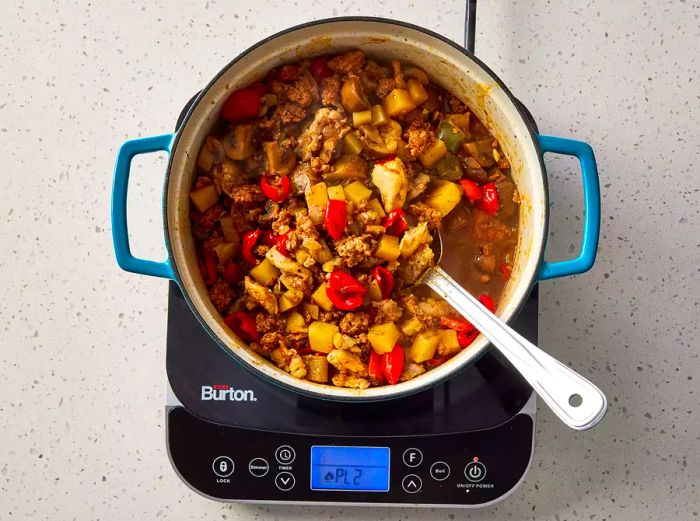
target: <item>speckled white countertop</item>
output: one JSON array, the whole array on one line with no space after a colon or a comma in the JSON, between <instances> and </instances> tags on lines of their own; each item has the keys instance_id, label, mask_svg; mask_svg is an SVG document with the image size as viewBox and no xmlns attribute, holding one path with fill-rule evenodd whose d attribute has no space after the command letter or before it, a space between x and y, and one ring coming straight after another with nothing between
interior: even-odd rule
<instances>
[{"instance_id":1,"label":"speckled white countertop","mask_svg":"<svg viewBox=\"0 0 700 521\"><path fill-rule=\"evenodd\" d=\"M169 132L182 105L236 54L268 34L312 18L352 14L380 15L415 22L461 41L463 2L375 2L372 9L357 9L358 2L161 2L35 2L0 3L0 216L0 318L0 519L180 519L380 519L697 520L700 474L698 284L700 183L697 139L700 126L700 5L696 2L500 2L480 1L476 51L505 81L534 114L543 132L587 140L597 152L603 192L603 222L598 262L590 274L541 284L541 346L592 378L609 396L610 410L602 425L582 434L567 430L546 410L539 411L535 460L526 481L512 497L490 509L475 511L240 506L215 503L193 493L173 473L164 446L164 351L166 282L120 272L112 257L108 195L116 148L126 138ZM550 184L553 212L549 257L570 255L579 243L580 183L573 160L550 160ZM136 253L162 255L159 200L164 159L153 156L138 159L130 218L139 224Z\"/></svg>"}]
</instances>

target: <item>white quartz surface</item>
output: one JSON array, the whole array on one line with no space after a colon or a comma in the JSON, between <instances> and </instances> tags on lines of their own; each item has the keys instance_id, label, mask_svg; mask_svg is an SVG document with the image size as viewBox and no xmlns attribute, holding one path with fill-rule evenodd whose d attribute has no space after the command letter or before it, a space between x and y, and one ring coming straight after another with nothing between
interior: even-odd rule
<instances>
[{"instance_id":1,"label":"white quartz surface","mask_svg":"<svg viewBox=\"0 0 700 521\"><path fill-rule=\"evenodd\" d=\"M525 482L505 503L480 511L224 505L202 498L187 488L172 471L164 446L164 352L166 281L122 273L115 265L110 234L109 199L114 153L123 139L169 132L183 103L240 51L273 32L314 18L355 14L378 15L411 21L461 40L463 2L375 2L367 9L364 2L252 1L53 2L0 2L0 244L0 377L0 519L102 520L191 519L466 519L611 520L698 519L700 482L698 397L699 189L698 171L700 7L697 1L479 2L477 52L533 112L542 132L588 140L596 150L603 190L603 222L598 262L590 274L541 284L541 346L593 379L609 396L610 410L602 425L579 434L565 429L547 410L539 410L535 459ZM150 156L137 160L130 211L138 254L163 256L159 206L164 157ZM550 257L568 257L578 247L581 205L578 170L572 160L548 159L553 216Z\"/></svg>"}]
</instances>

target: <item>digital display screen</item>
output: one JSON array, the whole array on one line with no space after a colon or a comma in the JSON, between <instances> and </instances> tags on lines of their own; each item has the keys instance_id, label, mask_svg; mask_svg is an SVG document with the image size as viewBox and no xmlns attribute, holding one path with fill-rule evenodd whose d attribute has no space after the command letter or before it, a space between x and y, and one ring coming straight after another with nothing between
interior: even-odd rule
<instances>
[{"instance_id":1,"label":"digital display screen","mask_svg":"<svg viewBox=\"0 0 700 521\"><path fill-rule=\"evenodd\" d=\"M311 446L311 490L377 492L387 492L389 488L390 449L386 447L330 446Z\"/></svg>"}]
</instances>

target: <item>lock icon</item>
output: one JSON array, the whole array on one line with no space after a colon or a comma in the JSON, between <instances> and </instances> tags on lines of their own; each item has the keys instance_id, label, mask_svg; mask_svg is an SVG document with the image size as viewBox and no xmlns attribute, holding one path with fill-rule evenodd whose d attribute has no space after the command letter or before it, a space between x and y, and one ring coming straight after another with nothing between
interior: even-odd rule
<instances>
[{"instance_id":1,"label":"lock icon","mask_svg":"<svg viewBox=\"0 0 700 521\"><path fill-rule=\"evenodd\" d=\"M220 477L226 477L230 476L233 472L235 468L234 462L229 457L225 456L219 456L213 461L212 468L215 474Z\"/></svg>"}]
</instances>

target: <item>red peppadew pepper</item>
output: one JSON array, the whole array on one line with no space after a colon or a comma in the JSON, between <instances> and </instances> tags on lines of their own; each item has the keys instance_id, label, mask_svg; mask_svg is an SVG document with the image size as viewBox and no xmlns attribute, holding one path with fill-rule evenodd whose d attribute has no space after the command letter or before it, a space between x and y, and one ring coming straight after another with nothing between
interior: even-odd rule
<instances>
[{"instance_id":1,"label":"red peppadew pepper","mask_svg":"<svg viewBox=\"0 0 700 521\"><path fill-rule=\"evenodd\" d=\"M397 383L402 372L404 363L404 351L400 344L397 343L391 352L385 353L382 356L382 371L388 383L392 385Z\"/></svg>"},{"instance_id":2,"label":"red peppadew pepper","mask_svg":"<svg viewBox=\"0 0 700 521\"><path fill-rule=\"evenodd\" d=\"M458 331L467 332L471 331L475 329L473 325L469 321L465 319L455 319L442 316L444 317L440 317L440 324L445 327Z\"/></svg>"},{"instance_id":3,"label":"red peppadew pepper","mask_svg":"<svg viewBox=\"0 0 700 521\"><path fill-rule=\"evenodd\" d=\"M394 235L399 236L408 229L408 225L404 211L400 208L390 211L382 222L382 224L388 233Z\"/></svg>"},{"instance_id":4,"label":"red peppadew pepper","mask_svg":"<svg viewBox=\"0 0 700 521\"><path fill-rule=\"evenodd\" d=\"M396 154L389 154L383 158L376 161L375 160L375 164L380 165L382 165L388 162L392 161L396 158Z\"/></svg>"},{"instance_id":5,"label":"red peppadew pepper","mask_svg":"<svg viewBox=\"0 0 700 521\"><path fill-rule=\"evenodd\" d=\"M284 256L289 257L290 254L288 250L287 243L288 237L290 232L277 236L275 240L275 245L278 251Z\"/></svg>"},{"instance_id":6,"label":"red peppadew pepper","mask_svg":"<svg viewBox=\"0 0 700 521\"><path fill-rule=\"evenodd\" d=\"M327 231L334 240L338 240L343 235L347 222L347 215L346 202L343 200L329 199L326 208L324 215L324 223Z\"/></svg>"},{"instance_id":7,"label":"red peppadew pepper","mask_svg":"<svg viewBox=\"0 0 700 521\"><path fill-rule=\"evenodd\" d=\"M253 84L251 87L234 91L225 102L221 110L221 117L231 122L238 122L257 117L261 106L261 97L264 92L264 85L262 89Z\"/></svg>"},{"instance_id":8,"label":"red peppadew pepper","mask_svg":"<svg viewBox=\"0 0 700 521\"><path fill-rule=\"evenodd\" d=\"M217 273L218 263L216 257L213 253L204 251L198 258L200 270L204 281L207 286L210 286L216 283L217 279Z\"/></svg>"},{"instance_id":9,"label":"red peppadew pepper","mask_svg":"<svg viewBox=\"0 0 700 521\"><path fill-rule=\"evenodd\" d=\"M259 341L260 337L256 327L255 319L245 312L243 311L237 311L228 315L224 320L224 321L240 338L248 342L255 342Z\"/></svg>"},{"instance_id":10,"label":"red peppadew pepper","mask_svg":"<svg viewBox=\"0 0 700 521\"><path fill-rule=\"evenodd\" d=\"M462 186L465 195L471 202L478 201L482 196L482 190L480 186L475 182L469 179L461 179L460 183Z\"/></svg>"},{"instance_id":11,"label":"red peppadew pepper","mask_svg":"<svg viewBox=\"0 0 700 521\"><path fill-rule=\"evenodd\" d=\"M495 215L499 210L500 206L498 192L495 183L491 182L483 186L481 198L477 202L478 208L490 215Z\"/></svg>"},{"instance_id":12,"label":"red peppadew pepper","mask_svg":"<svg viewBox=\"0 0 700 521\"><path fill-rule=\"evenodd\" d=\"M501 275L501 280L506 281L510 278L511 270L504 262L500 262L498 267Z\"/></svg>"},{"instance_id":13,"label":"red peppadew pepper","mask_svg":"<svg viewBox=\"0 0 700 521\"><path fill-rule=\"evenodd\" d=\"M235 284L240 282L244 279L245 273L245 269L241 264L231 261L225 266L223 276L224 280L230 284Z\"/></svg>"},{"instance_id":14,"label":"red peppadew pepper","mask_svg":"<svg viewBox=\"0 0 700 521\"><path fill-rule=\"evenodd\" d=\"M288 196L290 192L291 184L288 176L279 176L267 175L262 177L260 183L261 189L265 196L277 203L283 202Z\"/></svg>"},{"instance_id":15,"label":"red peppadew pepper","mask_svg":"<svg viewBox=\"0 0 700 521\"><path fill-rule=\"evenodd\" d=\"M361 306L363 302L363 296L367 289L355 278L351 275L341 270L335 270L329 276L326 289L326 294L337 309L344 310L352 310Z\"/></svg>"},{"instance_id":16,"label":"red peppadew pepper","mask_svg":"<svg viewBox=\"0 0 700 521\"><path fill-rule=\"evenodd\" d=\"M384 378L382 368L382 356L372 349L370 353L368 364L368 374L373 378L377 380L380 384L384 382Z\"/></svg>"},{"instance_id":17,"label":"red peppadew pepper","mask_svg":"<svg viewBox=\"0 0 700 521\"><path fill-rule=\"evenodd\" d=\"M328 66L328 57L324 56L317 56L311 60L309 71L314 79L319 82L324 78L332 76L332 72Z\"/></svg>"},{"instance_id":18,"label":"red peppadew pepper","mask_svg":"<svg viewBox=\"0 0 700 521\"><path fill-rule=\"evenodd\" d=\"M486 307L491 313L495 313L496 310L495 305L493 298L489 295L485 293L484 293L479 296L479 300L485 308Z\"/></svg>"},{"instance_id":19,"label":"red peppadew pepper","mask_svg":"<svg viewBox=\"0 0 700 521\"><path fill-rule=\"evenodd\" d=\"M381 266L377 266L372 270L371 275L373 280L376 280L381 292L382 299L387 299L390 295L393 289L394 285L394 277L392 273L387 269Z\"/></svg>"},{"instance_id":20,"label":"red peppadew pepper","mask_svg":"<svg viewBox=\"0 0 700 521\"><path fill-rule=\"evenodd\" d=\"M247 232L243 235L242 242L242 256L247 263L251 265L257 265L258 260L253 251L258 242L264 234L263 230L258 229Z\"/></svg>"}]
</instances>

